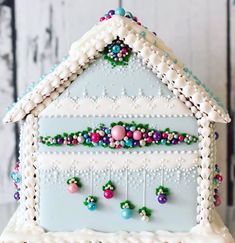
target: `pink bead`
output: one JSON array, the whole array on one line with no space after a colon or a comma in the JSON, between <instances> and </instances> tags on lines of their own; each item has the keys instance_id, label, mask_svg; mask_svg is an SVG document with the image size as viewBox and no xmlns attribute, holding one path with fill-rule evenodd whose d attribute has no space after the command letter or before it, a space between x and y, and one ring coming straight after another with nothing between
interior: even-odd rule
<instances>
[{"instance_id":1,"label":"pink bead","mask_svg":"<svg viewBox=\"0 0 235 243\"><path fill-rule=\"evenodd\" d=\"M112 190L108 189L104 191L104 197L107 199L111 199L112 198L114 194Z\"/></svg>"},{"instance_id":2,"label":"pink bead","mask_svg":"<svg viewBox=\"0 0 235 243\"><path fill-rule=\"evenodd\" d=\"M165 131L162 135L163 138L167 138L168 136L168 135Z\"/></svg>"},{"instance_id":3,"label":"pink bead","mask_svg":"<svg viewBox=\"0 0 235 243\"><path fill-rule=\"evenodd\" d=\"M222 183L223 179L223 177L222 176L218 174L219 175L216 175L217 180L218 178L219 183Z\"/></svg>"},{"instance_id":4,"label":"pink bead","mask_svg":"<svg viewBox=\"0 0 235 243\"><path fill-rule=\"evenodd\" d=\"M127 49L126 48L122 48L121 51L124 55L127 51Z\"/></svg>"},{"instance_id":5,"label":"pink bead","mask_svg":"<svg viewBox=\"0 0 235 243\"><path fill-rule=\"evenodd\" d=\"M106 18L107 20L113 17L110 15L109 14Z\"/></svg>"},{"instance_id":6,"label":"pink bead","mask_svg":"<svg viewBox=\"0 0 235 243\"><path fill-rule=\"evenodd\" d=\"M91 138L92 142L96 143L99 142L100 138L100 137L99 133L93 133L91 136Z\"/></svg>"},{"instance_id":7,"label":"pink bead","mask_svg":"<svg viewBox=\"0 0 235 243\"><path fill-rule=\"evenodd\" d=\"M104 21L105 19L106 18L102 17L100 18L100 22Z\"/></svg>"},{"instance_id":8,"label":"pink bead","mask_svg":"<svg viewBox=\"0 0 235 243\"><path fill-rule=\"evenodd\" d=\"M214 203L216 207L220 206L222 202L220 196L219 195L215 195L214 197L215 199L215 203Z\"/></svg>"},{"instance_id":9,"label":"pink bead","mask_svg":"<svg viewBox=\"0 0 235 243\"><path fill-rule=\"evenodd\" d=\"M135 132L134 130L133 136L134 140L140 140L142 137L142 133L140 131L136 130Z\"/></svg>"},{"instance_id":10,"label":"pink bead","mask_svg":"<svg viewBox=\"0 0 235 243\"><path fill-rule=\"evenodd\" d=\"M114 126L111 130L111 133L112 137L116 140L122 140L125 136L125 134L126 132L124 127L120 125L118 125Z\"/></svg>"},{"instance_id":11,"label":"pink bead","mask_svg":"<svg viewBox=\"0 0 235 243\"><path fill-rule=\"evenodd\" d=\"M131 138L133 135L134 134L130 131L128 131L126 135L127 135L127 137Z\"/></svg>"},{"instance_id":12,"label":"pink bead","mask_svg":"<svg viewBox=\"0 0 235 243\"><path fill-rule=\"evenodd\" d=\"M75 139L73 139L72 142L73 145L75 145L79 142Z\"/></svg>"},{"instance_id":13,"label":"pink bead","mask_svg":"<svg viewBox=\"0 0 235 243\"><path fill-rule=\"evenodd\" d=\"M72 183L68 185L67 189L70 193L74 193L78 192L78 188L77 184L73 183Z\"/></svg>"},{"instance_id":14,"label":"pink bead","mask_svg":"<svg viewBox=\"0 0 235 243\"><path fill-rule=\"evenodd\" d=\"M148 137L146 140L147 143L152 143L153 140L152 137Z\"/></svg>"}]
</instances>

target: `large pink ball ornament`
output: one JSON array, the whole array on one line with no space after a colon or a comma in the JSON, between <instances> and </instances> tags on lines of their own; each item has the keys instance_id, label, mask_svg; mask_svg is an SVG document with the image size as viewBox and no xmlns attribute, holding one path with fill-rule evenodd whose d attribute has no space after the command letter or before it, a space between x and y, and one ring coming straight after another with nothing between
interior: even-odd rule
<instances>
[{"instance_id":1,"label":"large pink ball ornament","mask_svg":"<svg viewBox=\"0 0 235 243\"><path fill-rule=\"evenodd\" d=\"M124 127L120 125L115 125L111 130L111 134L114 139L120 141L118 140L122 140L125 136L126 132Z\"/></svg>"}]
</instances>

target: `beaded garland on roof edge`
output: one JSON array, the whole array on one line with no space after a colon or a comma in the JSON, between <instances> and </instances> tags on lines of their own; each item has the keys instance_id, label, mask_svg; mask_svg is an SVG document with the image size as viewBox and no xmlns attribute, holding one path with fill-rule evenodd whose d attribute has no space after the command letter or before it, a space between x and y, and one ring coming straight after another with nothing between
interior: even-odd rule
<instances>
[{"instance_id":1,"label":"beaded garland on roof edge","mask_svg":"<svg viewBox=\"0 0 235 243\"><path fill-rule=\"evenodd\" d=\"M180 133L176 131L172 131L168 128L163 131L150 128L148 124L138 124L134 122L130 123L125 123L120 121L116 123L111 123L111 127L107 127L103 124L100 124L98 128L93 129L89 127L85 130L72 133L68 134L68 133L59 134L53 137L51 136L40 136L40 142L48 146L59 146L66 145L70 146L81 145L92 147L96 147L100 146L106 148L118 149L125 148L125 149L143 147L153 145L155 144L160 145L176 145L182 143L188 144L189 145L198 141L198 137L196 136L185 133Z\"/></svg>"}]
</instances>

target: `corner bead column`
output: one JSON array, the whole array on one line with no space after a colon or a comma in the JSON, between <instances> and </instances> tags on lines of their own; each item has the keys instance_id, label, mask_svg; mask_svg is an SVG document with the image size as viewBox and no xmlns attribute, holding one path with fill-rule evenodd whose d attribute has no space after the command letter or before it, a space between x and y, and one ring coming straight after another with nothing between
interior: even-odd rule
<instances>
[{"instance_id":1,"label":"corner bead column","mask_svg":"<svg viewBox=\"0 0 235 243\"><path fill-rule=\"evenodd\" d=\"M213 124L205 116L198 120L199 130L198 128L199 136L199 151L201 162L201 166L199 167L198 186L197 191L198 189L198 197L197 202L198 200L197 213L197 222L200 224L206 224L210 222L211 218L211 213L213 206L212 185L213 187L213 161L214 153L213 148L214 144L213 139Z\"/></svg>"},{"instance_id":2,"label":"corner bead column","mask_svg":"<svg viewBox=\"0 0 235 243\"><path fill-rule=\"evenodd\" d=\"M38 218L38 194L39 190L38 185L37 158L36 160L37 145L38 125L37 121L38 119L34 116L30 114L26 118L24 129L24 146L23 157L24 159L22 167L22 195L24 202L24 214L26 222L35 223Z\"/></svg>"}]
</instances>

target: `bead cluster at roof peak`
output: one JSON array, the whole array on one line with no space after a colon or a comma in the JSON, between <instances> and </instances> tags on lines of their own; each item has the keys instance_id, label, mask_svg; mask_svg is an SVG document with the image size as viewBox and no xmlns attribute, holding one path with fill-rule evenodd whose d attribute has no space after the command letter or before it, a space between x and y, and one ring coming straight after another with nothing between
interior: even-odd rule
<instances>
[{"instance_id":1,"label":"bead cluster at roof peak","mask_svg":"<svg viewBox=\"0 0 235 243\"><path fill-rule=\"evenodd\" d=\"M103 20L107 20L111 18L115 15L117 15L125 17L131 19L137 23L137 24L141 25L141 23L139 22L137 17L135 16L130 12L126 12L124 8L123 8L120 7L115 10L109 10L105 15L100 18L100 22L105 21Z\"/></svg>"}]
</instances>

